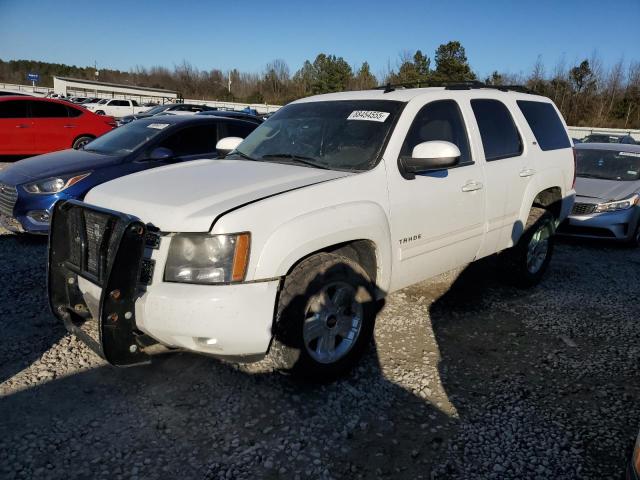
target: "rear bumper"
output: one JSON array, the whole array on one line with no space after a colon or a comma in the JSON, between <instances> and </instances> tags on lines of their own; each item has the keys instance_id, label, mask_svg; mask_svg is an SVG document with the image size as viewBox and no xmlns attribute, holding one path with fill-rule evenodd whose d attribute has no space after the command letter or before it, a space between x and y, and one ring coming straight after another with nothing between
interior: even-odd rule
<instances>
[{"instance_id":1,"label":"rear bumper","mask_svg":"<svg viewBox=\"0 0 640 480\"><path fill-rule=\"evenodd\" d=\"M599 213L587 215L570 215L560 226L558 233L562 235L589 238L594 238L607 239L621 241L627 241L631 239L637 227L640 215L640 209L636 208L617 212L603 213Z\"/></svg>"}]
</instances>

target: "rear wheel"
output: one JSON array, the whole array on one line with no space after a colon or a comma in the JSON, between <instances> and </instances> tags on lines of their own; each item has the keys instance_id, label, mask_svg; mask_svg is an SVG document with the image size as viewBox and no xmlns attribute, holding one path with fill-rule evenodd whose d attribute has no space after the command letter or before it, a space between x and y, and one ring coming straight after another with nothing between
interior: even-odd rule
<instances>
[{"instance_id":1,"label":"rear wheel","mask_svg":"<svg viewBox=\"0 0 640 480\"><path fill-rule=\"evenodd\" d=\"M93 137L89 136L82 136L80 137L79 137L73 142L72 147L74 149L80 149L82 148L91 141L93 140Z\"/></svg>"},{"instance_id":2,"label":"rear wheel","mask_svg":"<svg viewBox=\"0 0 640 480\"><path fill-rule=\"evenodd\" d=\"M506 273L514 284L520 287L529 287L537 285L541 280L550 262L553 253L555 228L555 220L552 214L544 208L532 207L523 233L515 246L503 253L503 258Z\"/></svg>"},{"instance_id":3,"label":"rear wheel","mask_svg":"<svg viewBox=\"0 0 640 480\"><path fill-rule=\"evenodd\" d=\"M325 381L330 380L348 371L360 358L371 340L377 311L373 295L373 286L366 272L353 260L336 254L320 253L303 261L287 276L279 299L274 337L269 356L278 368L289 372L301 378L313 381Z\"/></svg>"}]
</instances>

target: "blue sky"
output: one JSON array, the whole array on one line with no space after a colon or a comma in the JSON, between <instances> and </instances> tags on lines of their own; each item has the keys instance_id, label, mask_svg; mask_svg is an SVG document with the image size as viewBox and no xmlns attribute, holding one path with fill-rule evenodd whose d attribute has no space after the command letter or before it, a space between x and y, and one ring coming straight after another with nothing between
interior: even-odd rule
<instances>
[{"instance_id":1,"label":"blue sky","mask_svg":"<svg viewBox=\"0 0 640 480\"><path fill-rule=\"evenodd\" d=\"M188 1L144 0L63 0L51 1L0 0L0 59L32 59L86 66L98 61L98 66L127 70L135 66L163 65L169 67L186 60L201 69L229 69L235 67L242 71L260 72L271 59L284 58L293 73L307 59L313 60L319 52L334 53L356 66L366 59L378 75L389 62L395 68L400 52L419 49L431 57L439 44L452 40L462 41L473 70L484 76L494 70L516 73L529 71L539 55L550 69L562 56L570 64L597 52L607 66L622 58L626 61L640 60L640 0L619 0L612 2L585 0L539 0L532 2L497 0L421 1L417 0L355 1L217 0Z\"/></svg>"}]
</instances>

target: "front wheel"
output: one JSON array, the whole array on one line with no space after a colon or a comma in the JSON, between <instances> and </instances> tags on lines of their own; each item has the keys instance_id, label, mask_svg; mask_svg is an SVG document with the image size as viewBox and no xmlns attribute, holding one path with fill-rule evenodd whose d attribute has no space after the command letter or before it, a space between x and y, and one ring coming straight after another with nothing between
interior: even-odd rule
<instances>
[{"instance_id":1,"label":"front wheel","mask_svg":"<svg viewBox=\"0 0 640 480\"><path fill-rule=\"evenodd\" d=\"M298 377L312 381L329 381L348 371L361 357L372 338L377 309L371 280L362 267L351 259L340 255L321 253L304 260L286 277L279 299L273 341L268 356L279 369L287 371Z\"/></svg>"},{"instance_id":2,"label":"front wheel","mask_svg":"<svg viewBox=\"0 0 640 480\"><path fill-rule=\"evenodd\" d=\"M542 279L551 259L554 247L555 221L554 217L548 210L537 207L532 207L523 233L516 245L502 254L506 273L515 285L525 288L537 285Z\"/></svg>"}]
</instances>

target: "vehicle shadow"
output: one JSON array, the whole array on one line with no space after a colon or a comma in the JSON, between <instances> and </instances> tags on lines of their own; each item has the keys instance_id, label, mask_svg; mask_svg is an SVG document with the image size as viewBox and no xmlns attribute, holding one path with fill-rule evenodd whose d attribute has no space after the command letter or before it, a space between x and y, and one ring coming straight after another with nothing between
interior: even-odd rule
<instances>
[{"instance_id":1,"label":"vehicle shadow","mask_svg":"<svg viewBox=\"0 0 640 480\"><path fill-rule=\"evenodd\" d=\"M435 468L434 475L439 478L623 478L628 446L635 437L640 412L634 407L640 399L640 383L637 378L638 347L629 345L623 329L634 330L637 307L627 301L629 292L599 282L617 278L623 284L626 276L638 272L632 264L639 260L620 258L618 250L605 251L594 245L568 246L561 243L544 280L538 287L526 290L504 285L504 272L496 256L469 265L454 282L443 286L442 293L430 306L429 314L441 356L439 367L441 381L460 418L457 432L448 444L447 459ZM407 289L410 298L421 294L420 287Z\"/></svg>"},{"instance_id":2,"label":"vehicle shadow","mask_svg":"<svg viewBox=\"0 0 640 480\"><path fill-rule=\"evenodd\" d=\"M268 362L240 366L197 355L178 353L156 357L151 365L122 369L101 365L0 396L0 476L8 478L384 478L439 479L460 478L589 478L618 477L624 466L624 448L636 431L640 385L637 379L638 347L627 347L624 335L610 336L615 326L611 311L624 318L637 318L637 308L624 300L639 293L640 281L623 290L614 284L607 289L593 279L637 276L638 253L631 259L615 256L616 251L586 259L587 247L557 251L547 277L539 287L524 291L504 285L495 257L471 264L453 282L450 277L410 287L389 298L376 329L376 342L353 372L332 383L316 385L296 381L271 369ZM34 280L32 287L42 297L25 299L25 311L11 317L12 322L46 307L43 282ZM42 328L43 345L53 345L61 334L60 327ZM12 243L2 239L3 260L16 260L4 246ZM601 325L608 327L598 337L590 332ZM59 360L76 352L57 350ZM10 309L3 298L3 323ZM595 316L598 322L585 322L583 315Z\"/></svg>"},{"instance_id":3,"label":"vehicle shadow","mask_svg":"<svg viewBox=\"0 0 640 480\"><path fill-rule=\"evenodd\" d=\"M267 360L257 364L238 366L202 356L181 353L157 356L150 366L117 369L104 365L0 397L0 465L7 465L5 473L20 472L20 477L75 478L101 477L176 478L371 478L381 477L429 479L431 466L446 443L446 438L456 422L449 414L390 378L403 375L381 366L377 347L373 344L353 372L331 383L311 384L274 371ZM54 342L59 332L56 328L50 342ZM346 264L334 268L350 268Z\"/></svg>"},{"instance_id":4,"label":"vehicle shadow","mask_svg":"<svg viewBox=\"0 0 640 480\"><path fill-rule=\"evenodd\" d=\"M0 351L0 383L33 363L65 334L65 330L53 319L48 307L46 289L47 238L39 236L27 236L7 234L0 234L0 329L2 337Z\"/></svg>"}]
</instances>

